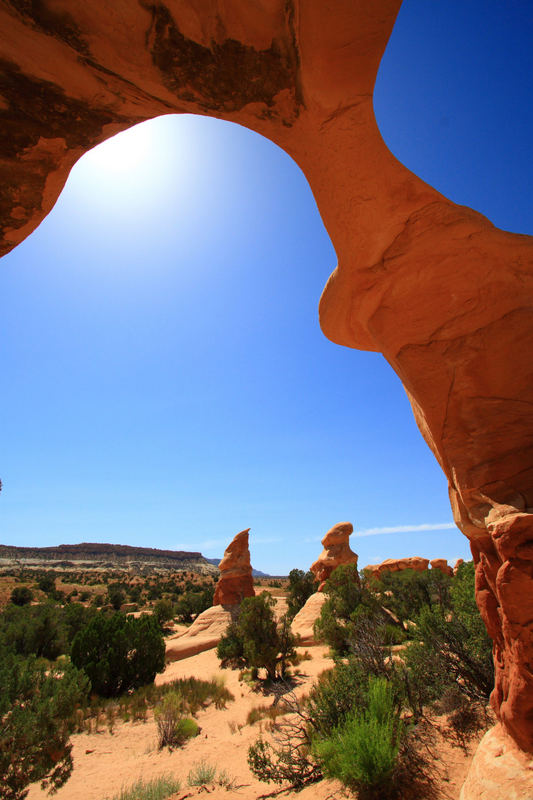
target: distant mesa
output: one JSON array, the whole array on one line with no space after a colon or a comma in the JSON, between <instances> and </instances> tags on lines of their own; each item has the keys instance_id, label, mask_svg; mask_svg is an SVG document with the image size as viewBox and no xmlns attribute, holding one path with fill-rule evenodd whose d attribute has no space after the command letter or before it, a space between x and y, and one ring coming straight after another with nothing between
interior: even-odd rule
<instances>
[{"instance_id":1,"label":"distant mesa","mask_svg":"<svg viewBox=\"0 0 533 800\"><path fill-rule=\"evenodd\" d=\"M350 549L349 538L353 531L353 525L348 522L343 522L335 525L326 533L321 542L324 549L316 561L312 564L310 568L319 583L318 592L323 591L325 582L336 567L342 564L346 564L353 563L357 566L358 556Z\"/></svg>"},{"instance_id":2,"label":"distant mesa","mask_svg":"<svg viewBox=\"0 0 533 800\"><path fill-rule=\"evenodd\" d=\"M0 571L19 566L31 569L54 569L107 570L112 569L133 572L179 571L183 570L216 576L219 571L198 552L176 551L116 544L98 543L81 543L79 544L64 544L54 547L19 547L7 545L0 545Z\"/></svg>"},{"instance_id":3,"label":"distant mesa","mask_svg":"<svg viewBox=\"0 0 533 800\"><path fill-rule=\"evenodd\" d=\"M220 574L214 595L213 606L200 614L186 631L170 639L166 647L166 660L173 661L184 659L203 651L216 647L230 622L236 619L240 604L245 597L255 596L249 550L249 528L237 534L226 549L219 565Z\"/></svg>"}]
</instances>

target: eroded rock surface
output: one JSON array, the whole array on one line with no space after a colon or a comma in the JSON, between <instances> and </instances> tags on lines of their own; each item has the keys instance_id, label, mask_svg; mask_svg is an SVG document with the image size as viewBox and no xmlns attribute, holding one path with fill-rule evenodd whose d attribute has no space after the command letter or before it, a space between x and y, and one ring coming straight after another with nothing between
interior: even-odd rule
<instances>
[{"instance_id":1,"label":"eroded rock surface","mask_svg":"<svg viewBox=\"0 0 533 800\"><path fill-rule=\"evenodd\" d=\"M245 597L255 596L249 550L249 528L237 534L226 549L219 565L220 575L214 594L213 605L239 605Z\"/></svg>"},{"instance_id":2,"label":"eroded rock surface","mask_svg":"<svg viewBox=\"0 0 533 800\"><path fill-rule=\"evenodd\" d=\"M312 564L310 568L319 583L317 592L322 592L326 581L337 566L353 563L357 566L358 556L351 549L349 543L349 538L353 530L353 525L348 522L342 522L335 525L326 533L321 542L324 549L316 561Z\"/></svg>"},{"instance_id":3,"label":"eroded rock surface","mask_svg":"<svg viewBox=\"0 0 533 800\"><path fill-rule=\"evenodd\" d=\"M420 572L427 571L430 560L420 557L408 557L399 559L387 559L379 564L375 565L369 565L364 568L364 571L369 573L378 579L385 571L396 572L409 569Z\"/></svg>"},{"instance_id":4,"label":"eroded rock surface","mask_svg":"<svg viewBox=\"0 0 533 800\"><path fill-rule=\"evenodd\" d=\"M432 569L436 569L440 571L444 574L449 576L453 576L454 572L451 566L449 566L446 559L434 559L430 561L430 565Z\"/></svg>"},{"instance_id":5,"label":"eroded rock surface","mask_svg":"<svg viewBox=\"0 0 533 800\"><path fill-rule=\"evenodd\" d=\"M229 606L215 605L198 615L198 616L187 630L166 641L166 661L175 661L184 659L203 651L216 647L230 622L236 618L238 611L238 606Z\"/></svg>"},{"instance_id":6,"label":"eroded rock surface","mask_svg":"<svg viewBox=\"0 0 533 800\"><path fill-rule=\"evenodd\" d=\"M533 759L519 750L513 740L503 732L501 725L497 725L486 733L480 743L472 761L467 777L460 794L460 800L533 800Z\"/></svg>"},{"instance_id":7,"label":"eroded rock surface","mask_svg":"<svg viewBox=\"0 0 533 800\"><path fill-rule=\"evenodd\" d=\"M316 592L309 597L304 605L295 616L291 624L291 632L299 636L301 645L309 646L319 643L315 640L314 633L314 624L320 615L322 607L326 600L326 595L322 592Z\"/></svg>"},{"instance_id":8,"label":"eroded rock surface","mask_svg":"<svg viewBox=\"0 0 533 800\"><path fill-rule=\"evenodd\" d=\"M373 113L372 93L378 67L400 5L400 0L339 0L333 5L299 0L244 3L240 0L215 0L211 2L105 3L101 0L44 0L38 3L4 3L0 10L0 189L1 253L23 240L51 209L73 164L85 150L133 124L164 113L201 113L238 122L272 139L293 157L306 175L340 261L320 299L320 322L325 335L339 344L383 353L404 384L419 428L447 476L455 522L470 540L475 563L478 605L495 644L496 684L491 703L506 729L524 749L533 750L533 616L527 599L533 596L533 363L523 352L533 330L533 239L496 229L481 213L456 205L411 173L392 155L381 138Z\"/></svg>"}]
</instances>

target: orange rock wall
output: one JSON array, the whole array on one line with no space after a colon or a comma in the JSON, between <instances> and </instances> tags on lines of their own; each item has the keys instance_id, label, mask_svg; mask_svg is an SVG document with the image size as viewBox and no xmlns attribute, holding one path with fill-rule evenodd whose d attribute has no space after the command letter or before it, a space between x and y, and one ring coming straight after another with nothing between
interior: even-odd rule
<instances>
[{"instance_id":1,"label":"orange rock wall","mask_svg":"<svg viewBox=\"0 0 533 800\"><path fill-rule=\"evenodd\" d=\"M320 300L321 328L332 341L348 346L382 352L404 383L420 430L447 475L455 521L471 541L476 564L478 605L494 641L496 677L493 705L504 727L524 749L533 750L533 428L530 411L533 401L533 362L523 354L533 327L533 244L531 238L499 230L478 212L453 204L406 169L385 147L373 116L372 93L378 66L401 0L326 0L317 3L300 0L169 0L158 2L43 0L37 4L5 2L0 9L0 230L2 254L24 239L51 209L74 162L90 147L136 122L166 113L201 113L238 122L264 134L285 149L305 172L340 261Z\"/></svg>"}]
</instances>

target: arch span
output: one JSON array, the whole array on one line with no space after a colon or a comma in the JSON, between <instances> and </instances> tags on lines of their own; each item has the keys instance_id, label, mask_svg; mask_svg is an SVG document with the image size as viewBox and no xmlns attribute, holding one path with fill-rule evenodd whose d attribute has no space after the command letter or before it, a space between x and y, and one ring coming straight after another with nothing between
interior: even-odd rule
<instances>
[{"instance_id":1,"label":"arch span","mask_svg":"<svg viewBox=\"0 0 533 800\"><path fill-rule=\"evenodd\" d=\"M478 212L454 204L415 176L393 157L381 139L373 114L372 93L378 67L401 0L374 0L309 3L292 0L259 0L255 4L231 0L191 2L141 0L138 4L85 3L80 0L45 0L38 4L4 3L0 11L1 51L2 252L7 252L33 230L52 207L74 162L89 148L133 124L166 113L209 114L248 126L282 146L305 172L340 260L320 299L320 321L325 334L340 345L382 352L403 381L421 431L447 476L456 523L470 540L476 564L478 604L494 642L496 677L493 705L506 730L524 750L533 751L533 428L530 410L533 404L533 369L529 358L520 357L533 326L533 244L531 238L500 231Z\"/></svg>"}]
</instances>

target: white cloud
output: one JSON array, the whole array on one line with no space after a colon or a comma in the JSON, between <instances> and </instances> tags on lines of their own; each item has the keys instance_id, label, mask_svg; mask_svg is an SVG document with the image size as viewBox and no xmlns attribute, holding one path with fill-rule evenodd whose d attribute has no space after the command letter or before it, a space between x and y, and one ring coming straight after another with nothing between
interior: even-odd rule
<instances>
[{"instance_id":1,"label":"white cloud","mask_svg":"<svg viewBox=\"0 0 533 800\"><path fill-rule=\"evenodd\" d=\"M407 533L429 531L433 531L448 530L456 528L455 523L422 523L424 524L376 527L354 532L355 537L369 536L396 533Z\"/></svg>"}]
</instances>

